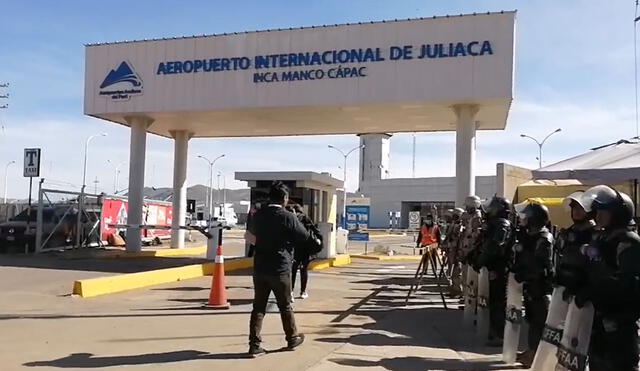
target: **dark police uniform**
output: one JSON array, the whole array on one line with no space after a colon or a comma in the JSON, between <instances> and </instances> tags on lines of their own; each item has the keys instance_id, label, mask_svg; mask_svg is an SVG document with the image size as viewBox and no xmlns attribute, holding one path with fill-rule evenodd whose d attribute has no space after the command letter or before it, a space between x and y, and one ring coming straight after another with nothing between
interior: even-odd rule
<instances>
[{"instance_id":1,"label":"dark police uniform","mask_svg":"<svg viewBox=\"0 0 640 371\"><path fill-rule=\"evenodd\" d=\"M636 322L640 316L640 236L625 226L597 233L590 245L583 250L588 260L586 271L588 275L587 286L578 292L577 299L591 300L595 309L594 323L589 353L589 366L591 371L625 371L638 369L638 329Z\"/></svg>"},{"instance_id":2,"label":"dark police uniform","mask_svg":"<svg viewBox=\"0 0 640 371\"><path fill-rule=\"evenodd\" d=\"M528 348L536 351L543 332L549 306L549 301L547 295L551 293L552 265L551 261L553 242L553 237L547 228L543 227L536 231L532 231L524 228L518 232L518 243L515 247L515 255L514 264L512 268L516 281L523 283L524 306L526 315L525 319L529 325L528 338Z\"/></svg>"},{"instance_id":3,"label":"dark police uniform","mask_svg":"<svg viewBox=\"0 0 640 371\"><path fill-rule=\"evenodd\" d=\"M512 224L508 219L500 217L494 217L487 220L484 226L483 231L481 236L482 242L477 259L472 263L477 271L482 267L486 267L489 272L489 303L488 303L490 314L490 338L499 339L503 337L506 314L506 291L507 275L506 270L510 257L510 249L513 243L512 234Z\"/></svg>"}]
</instances>

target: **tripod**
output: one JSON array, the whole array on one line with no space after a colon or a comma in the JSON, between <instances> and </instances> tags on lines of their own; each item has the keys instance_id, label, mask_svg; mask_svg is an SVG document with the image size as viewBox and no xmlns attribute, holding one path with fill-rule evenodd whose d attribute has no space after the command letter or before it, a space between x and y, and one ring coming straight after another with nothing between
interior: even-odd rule
<instances>
[{"instance_id":1,"label":"tripod","mask_svg":"<svg viewBox=\"0 0 640 371\"><path fill-rule=\"evenodd\" d=\"M414 276L414 283L411 285L404 304L407 305L412 293L417 292L422 284L424 275L428 273L429 268L431 268L432 273L436 281L441 299L444 308L448 309L440 281L441 276L444 275L444 265L438 253L438 248L437 244L432 244L434 245L427 246ZM442 268L441 272L439 274L437 267L439 263Z\"/></svg>"}]
</instances>

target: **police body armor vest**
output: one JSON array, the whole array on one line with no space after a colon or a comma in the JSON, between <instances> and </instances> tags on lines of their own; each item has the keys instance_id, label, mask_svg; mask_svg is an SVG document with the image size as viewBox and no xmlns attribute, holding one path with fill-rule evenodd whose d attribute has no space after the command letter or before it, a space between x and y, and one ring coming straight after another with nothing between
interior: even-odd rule
<instances>
[{"instance_id":1,"label":"police body armor vest","mask_svg":"<svg viewBox=\"0 0 640 371\"><path fill-rule=\"evenodd\" d=\"M553 243L553 237L547 228L543 228L533 234L522 231L518 234L518 244L515 249L515 263L513 269L518 281L528 284L542 284L546 292L550 287L550 279L552 275L551 262L551 247Z\"/></svg>"},{"instance_id":2,"label":"police body armor vest","mask_svg":"<svg viewBox=\"0 0 640 371\"><path fill-rule=\"evenodd\" d=\"M500 271L506 266L510 257L512 240L513 235L511 222L505 218L494 218L488 220L485 226L482 237L483 241L478 264L481 266L485 266L491 271Z\"/></svg>"}]
</instances>

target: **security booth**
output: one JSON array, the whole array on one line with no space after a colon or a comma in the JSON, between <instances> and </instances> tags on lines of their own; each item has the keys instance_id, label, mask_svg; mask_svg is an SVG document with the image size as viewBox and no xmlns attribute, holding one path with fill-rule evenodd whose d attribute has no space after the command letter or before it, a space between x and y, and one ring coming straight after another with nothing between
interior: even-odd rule
<instances>
[{"instance_id":1,"label":"security booth","mask_svg":"<svg viewBox=\"0 0 640 371\"><path fill-rule=\"evenodd\" d=\"M343 188L343 181L333 178L327 173L305 172L235 172L235 179L247 182L250 189L250 201L252 211L269 203L269 189L274 181L281 181L290 189L290 201L301 205L305 213L318 227L322 235L325 246L319 256L321 258L328 258L336 255L336 235L337 189Z\"/></svg>"}]
</instances>

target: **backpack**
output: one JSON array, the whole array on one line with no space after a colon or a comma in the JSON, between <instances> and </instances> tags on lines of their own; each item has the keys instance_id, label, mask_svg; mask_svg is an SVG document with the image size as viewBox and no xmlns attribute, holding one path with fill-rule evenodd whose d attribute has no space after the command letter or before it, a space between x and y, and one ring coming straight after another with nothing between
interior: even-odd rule
<instances>
[{"instance_id":1,"label":"backpack","mask_svg":"<svg viewBox=\"0 0 640 371\"><path fill-rule=\"evenodd\" d=\"M315 225L311 223L311 224L305 226L310 233L310 237L307 244L307 249L310 256L313 256L318 254L322 251L323 247L323 237L318 229Z\"/></svg>"}]
</instances>

